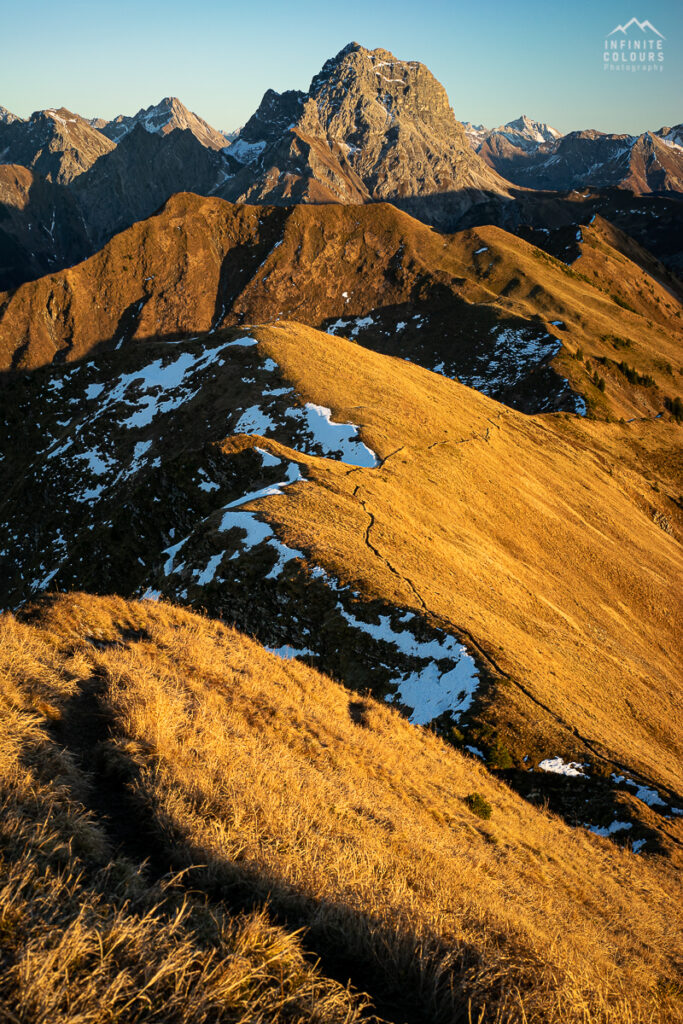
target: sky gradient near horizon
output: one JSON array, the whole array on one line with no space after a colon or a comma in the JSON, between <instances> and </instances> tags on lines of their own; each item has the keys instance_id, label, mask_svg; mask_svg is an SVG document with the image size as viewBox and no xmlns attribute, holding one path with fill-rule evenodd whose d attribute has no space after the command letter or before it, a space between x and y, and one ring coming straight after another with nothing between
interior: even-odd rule
<instances>
[{"instance_id":1,"label":"sky gradient near horizon","mask_svg":"<svg viewBox=\"0 0 683 1024\"><path fill-rule=\"evenodd\" d=\"M353 39L370 48L385 47L401 59L423 61L444 85L457 118L495 127L524 113L566 132L582 128L635 133L683 121L683 4L674 0L602 0L598 3L576 0L571 6L532 0L516 5L507 2L465 3L423 0L419 3L349 0L336 7L304 0L246 5L217 0L126 0L93 2L62 0L58 7L43 0L25 0L2 13L3 44L0 65L0 105L25 118L36 109L64 106L87 117L131 114L172 94L218 129L233 130L252 114L266 89L307 88L324 61ZM665 37L663 71L646 73L607 73L602 69L604 37L616 26L634 17L651 22Z\"/></svg>"}]
</instances>

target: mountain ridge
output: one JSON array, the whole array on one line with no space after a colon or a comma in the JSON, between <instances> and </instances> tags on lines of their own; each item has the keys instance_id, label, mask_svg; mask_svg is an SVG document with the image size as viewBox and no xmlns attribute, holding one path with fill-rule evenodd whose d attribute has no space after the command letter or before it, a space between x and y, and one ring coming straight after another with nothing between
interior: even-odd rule
<instances>
[{"instance_id":1,"label":"mountain ridge","mask_svg":"<svg viewBox=\"0 0 683 1024\"><path fill-rule=\"evenodd\" d=\"M255 113L231 139L209 126L173 97L111 122L83 119L65 110L37 112L29 122L0 123L0 158L33 169L33 173L67 187L71 195L52 190L57 222L71 218L74 228L57 244L30 245L36 223L30 203L12 204L12 191L6 191L2 208L7 214L0 236L0 289L11 288L50 269L73 264L137 220L150 216L174 193L187 191L255 204L363 204L388 201L439 230L449 232L490 223L521 234L528 227L561 229L580 218L571 215L572 190L579 187L624 188L621 210L608 194L592 205L591 214L609 208L617 227L630 232L672 269L680 270L683 254L675 236L680 213L661 207L664 219L673 219L670 227L632 215L641 211L628 205L628 187L640 195L665 189L675 198L683 187L681 126L658 130L631 146L631 138L584 131L543 143L538 138L555 135L555 129L523 116L492 132L467 133L455 116L443 87L420 62L399 60L387 50L350 43L322 66L306 92L267 90ZM41 186L35 213L41 218L47 191ZM602 154L601 171L595 171L596 146ZM50 148L43 147L45 130L51 132ZM537 189L565 189L566 196ZM552 241L548 252L557 256L558 246Z\"/></svg>"},{"instance_id":2,"label":"mountain ridge","mask_svg":"<svg viewBox=\"0 0 683 1024\"><path fill-rule=\"evenodd\" d=\"M633 136L626 134L612 134L584 129L528 147L517 145L508 135L498 130L481 137L476 133L470 133L470 142L485 161L509 180L524 187L563 190L585 187L619 187L637 194L670 192L683 193L683 150L680 145L681 126L674 126Z\"/></svg>"},{"instance_id":3,"label":"mountain ridge","mask_svg":"<svg viewBox=\"0 0 683 1024\"><path fill-rule=\"evenodd\" d=\"M450 749L428 731L416 729L370 698L351 693L310 667L280 659L223 623L167 604L78 595L45 598L18 615L1 617L0 697L7 724L0 740L0 782L10 790L4 806L2 837L13 854L13 874L1 890L22 920L30 921L32 972L18 972L13 984L3 964L0 983L8 1013L24 1013L34 999L53 1016L76 998L82 1022L94 1024L103 1008L146 1024L161 1004L167 1020L192 1024L215 1014L245 1024L257 1015L276 1024L315 1020L317 1024L425 1024L454 1017L465 1004L483 1021L563 1020L567 1024L614 1024L628 1014L662 1024L679 1020L674 993L679 939L667 913L681 882L662 862L617 849L593 835L578 835L545 811L520 800L469 755ZM9 929L4 941L9 957L22 957L24 929Z\"/></svg>"},{"instance_id":4,"label":"mountain ridge","mask_svg":"<svg viewBox=\"0 0 683 1024\"><path fill-rule=\"evenodd\" d=\"M571 243L586 268L581 276L531 243L492 226L441 236L391 205L260 207L178 194L158 214L116 236L100 253L67 271L51 275L0 298L0 346L4 368L20 369L80 358L92 352L147 337L180 338L243 322L266 322L289 317L454 376L526 411L584 408L585 395L596 415L657 415L676 383L663 368L676 361L675 346L680 330L670 292L660 282L661 268L601 219L572 232ZM610 335L629 339L629 358L654 386L631 387L617 371ZM570 354L584 348L605 360L606 392L598 392L594 373ZM642 289L634 307L634 289Z\"/></svg>"}]
</instances>

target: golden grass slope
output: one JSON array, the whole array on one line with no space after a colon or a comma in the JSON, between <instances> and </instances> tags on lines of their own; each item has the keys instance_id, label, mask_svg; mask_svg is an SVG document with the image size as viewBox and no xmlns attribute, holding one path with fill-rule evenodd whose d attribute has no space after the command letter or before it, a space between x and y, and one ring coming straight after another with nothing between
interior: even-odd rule
<instances>
[{"instance_id":1,"label":"golden grass slope","mask_svg":"<svg viewBox=\"0 0 683 1024\"><path fill-rule=\"evenodd\" d=\"M683 755L680 719L682 554L680 513L673 499L681 493L680 461L672 458L682 429L672 423L599 424L568 416L526 417L436 374L295 324L253 328L262 350L279 364L284 375L309 401L332 406L335 420L360 423L363 439L385 460L380 469L352 468L334 461L297 456L309 479L258 505L286 543L370 597L377 597L424 612L479 652L498 681L499 726L532 756L551 756L555 743L594 753L644 773L647 778L680 794L680 767ZM654 490L647 475L664 463L669 482ZM679 821L666 826L683 840Z\"/></svg>"},{"instance_id":2,"label":"golden grass slope","mask_svg":"<svg viewBox=\"0 0 683 1024\"><path fill-rule=\"evenodd\" d=\"M303 664L282 661L230 628L169 606L77 595L52 599L0 622L0 692L4 721L0 775L3 792L0 993L10 1021L156 1020L162 1005L165 1021L357 1020L359 1002L303 962L294 938L266 923L262 904L287 924L306 924L308 948L324 953L323 965L359 971L395 1021L465 1021L575 1024L669 1022L683 1019L676 973L682 939L676 923L681 887L664 862L636 857L530 806L489 775L483 767L378 703L359 699ZM116 799L154 852L151 869L162 862L187 871L169 890L125 865L125 848L108 870L102 868L116 843ZM238 897L257 901L253 915L233 922L225 910ZM490 821L473 814L465 799L475 792L492 805ZM28 854L13 865L21 845Z\"/></svg>"},{"instance_id":3,"label":"golden grass slope","mask_svg":"<svg viewBox=\"0 0 683 1024\"><path fill-rule=\"evenodd\" d=\"M232 914L218 901L209 904L202 893L185 884L182 876L152 877L119 849L110 818L92 811L94 805L109 815L119 795L110 778L100 792L94 771L101 748L92 743L79 756L55 739L55 729L67 720L91 668L87 629L76 639L68 629L70 617L89 607L98 624L107 621L110 634L122 617L131 618L121 602L72 601L40 626L23 624L7 616L0 620L0 1018L6 1024L135 1024L162 1019L170 1024L199 1024L208 1020L244 1024L309 1020L325 1024L350 1024L360 1019L366 999L351 996L343 986L323 976L304 955L299 936L272 923L265 909ZM97 709L91 719L78 722L86 745L97 726Z\"/></svg>"},{"instance_id":4,"label":"golden grass slope","mask_svg":"<svg viewBox=\"0 0 683 1024\"><path fill-rule=\"evenodd\" d=\"M583 348L585 355L625 359L642 374L648 373L667 397L676 397L680 386L681 299L624 253L623 239L601 218L582 229L581 260L572 268L518 237L492 225L444 236L388 204L341 206L252 207L182 193L172 197L159 214L117 235L96 255L74 267L21 286L12 294L0 294L0 368L24 369L81 358L102 346L109 349L135 341L184 337L204 333L222 324L263 323L285 318L321 328L338 319L377 316L378 328L360 336L364 345L395 353L403 343L418 348L400 352L431 366L476 338L491 346L491 329L501 322L547 330L562 341L566 348L552 364L603 413L628 417L662 411L662 395L655 389L633 388L613 369L599 371L608 383L604 395L593 385L594 370L568 356ZM409 321L416 310L428 318L420 330L411 324L399 333L396 322ZM628 343L628 351L617 350L610 338ZM551 324L561 319L564 331Z\"/></svg>"},{"instance_id":5,"label":"golden grass slope","mask_svg":"<svg viewBox=\"0 0 683 1024\"><path fill-rule=\"evenodd\" d=\"M681 389L683 325L680 287L646 272L636 260L638 247L597 215L592 224L580 227L579 259L568 265L498 227L486 226L475 230L477 244L488 248L477 256L475 244L471 244L473 264L497 309L525 319L540 318L565 347L552 362L555 369L569 380L575 390L587 397L594 412L603 417L649 416L661 410L662 396L656 389L673 398ZM657 388L632 387L613 365L604 367L590 359L598 357L617 364L625 361L643 376L650 376ZM595 385L596 372L607 384L603 394ZM465 232L451 237L462 244L469 241ZM553 321L562 321L562 327L554 326ZM581 359L570 358L583 352Z\"/></svg>"}]
</instances>

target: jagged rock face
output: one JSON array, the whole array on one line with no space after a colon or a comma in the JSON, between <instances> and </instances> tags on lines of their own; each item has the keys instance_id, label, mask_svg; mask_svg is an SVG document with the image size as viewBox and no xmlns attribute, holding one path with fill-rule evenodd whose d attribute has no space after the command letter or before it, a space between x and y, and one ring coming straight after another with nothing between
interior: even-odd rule
<instances>
[{"instance_id":1,"label":"jagged rock face","mask_svg":"<svg viewBox=\"0 0 683 1024\"><path fill-rule=\"evenodd\" d=\"M114 144L86 120L64 108L56 110L37 111L27 120L0 121L0 163L12 163L27 167L49 181L59 184L68 184L94 164L99 158L113 149Z\"/></svg>"},{"instance_id":2,"label":"jagged rock face","mask_svg":"<svg viewBox=\"0 0 683 1024\"><path fill-rule=\"evenodd\" d=\"M348 147L350 164L363 180L373 199L443 190L463 183L462 175L474 170L475 162L469 160L469 150L464 130L453 114L445 91L425 66L417 62L399 61L386 50L367 51L354 46L327 63L313 81L299 126L304 134L316 136L323 134L331 140Z\"/></svg>"},{"instance_id":3,"label":"jagged rock face","mask_svg":"<svg viewBox=\"0 0 683 1024\"><path fill-rule=\"evenodd\" d=\"M308 94L267 92L256 114L242 132L234 153L248 164L220 193L233 200L278 202L305 201L327 201L360 202L370 200L410 201L412 197L443 193L489 192L504 193L507 185L470 150L464 130L450 108L446 91L420 62L398 60L388 51L381 49L370 51L353 42L330 60L312 80Z\"/></svg>"},{"instance_id":4,"label":"jagged rock face","mask_svg":"<svg viewBox=\"0 0 683 1024\"><path fill-rule=\"evenodd\" d=\"M164 135L178 129L188 130L204 145L212 149L223 149L227 141L223 134L210 126L207 122L191 111L175 97L166 97L157 104L141 110L133 116L120 115L111 121L104 123L101 129L102 133L117 144L137 126L141 125L147 132Z\"/></svg>"},{"instance_id":5,"label":"jagged rock face","mask_svg":"<svg viewBox=\"0 0 683 1024\"><path fill-rule=\"evenodd\" d=\"M270 88L265 94L257 110L240 131L238 141L250 144L269 145L278 142L283 133L295 124L300 115L306 93L296 90L288 90L280 94Z\"/></svg>"}]
</instances>

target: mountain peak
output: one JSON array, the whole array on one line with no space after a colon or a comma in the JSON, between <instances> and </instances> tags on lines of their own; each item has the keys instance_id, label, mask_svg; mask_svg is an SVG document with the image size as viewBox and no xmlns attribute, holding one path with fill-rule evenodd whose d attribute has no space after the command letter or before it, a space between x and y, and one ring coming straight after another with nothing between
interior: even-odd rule
<instances>
[{"instance_id":1,"label":"mountain peak","mask_svg":"<svg viewBox=\"0 0 683 1024\"><path fill-rule=\"evenodd\" d=\"M347 84L347 74L356 78L363 73L375 67L384 65L407 68L412 67L423 67L417 62L399 61L392 52L382 48L369 49L356 42L351 42L341 49L336 55L325 62L320 71L312 78L309 93L314 93L328 81L336 79L342 80Z\"/></svg>"},{"instance_id":2,"label":"mountain peak","mask_svg":"<svg viewBox=\"0 0 683 1024\"><path fill-rule=\"evenodd\" d=\"M34 111L26 121L11 115L7 118L0 117L0 128L2 132L2 149L6 153L3 159L28 168L48 181L62 185L68 184L90 167L100 157L113 148L111 142L81 116L64 107Z\"/></svg>"},{"instance_id":3,"label":"mountain peak","mask_svg":"<svg viewBox=\"0 0 683 1024\"><path fill-rule=\"evenodd\" d=\"M364 47L356 41L351 41L339 51L337 55L332 59L336 61L342 58L349 53L360 51L370 52Z\"/></svg>"},{"instance_id":4,"label":"mountain peak","mask_svg":"<svg viewBox=\"0 0 683 1024\"><path fill-rule=\"evenodd\" d=\"M552 141L561 137L561 133L546 123L537 121L529 117L525 114L521 114L516 120L509 121L496 131L509 136L510 132L518 134L520 143L524 140L536 144Z\"/></svg>"},{"instance_id":5,"label":"mountain peak","mask_svg":"<svg viewBox=\"0 0 683 1024\"><path fill-rule=\"evenodd\" d=\"M0 106L0 124L9 124L15 122L22 121L24 120L2 106Z\"/></svg>"},{"instance_id":6,"label":"mountain peak","mask_svg":"<svg viewBox=\"0 0 683 1024\"><path fill-rule=\"evenodd\" d=\"M370 50L352 41L326 62L312 79L308 93L292 91L280 94L268 89L259 107L228 152L244 166L220 194L237 202L362 202L372 200L405 200L407 210L415 197L448 192L452 203L468 203L468 196L480 189L505 193L507 185L470 150L463 128L451 109L445 89L421 62L400 60L384 48Z\"/></svg>"},{"instance_id":7,"label":"mountain peak","mask_svg":"<svg viewBox=\"0 0 683 1024\"><path fill-rule=\"evenodd\" d=\"M177 97L167 96L157 103L146 108L142 108L133 116L120 115L105 125L101 131L116 144L139 124L149 133L166 134L176 129L189 129L202 144L213 149L223 149L227 141L224 135L215 129L184 105Z\"/></svg>"},{"instance_id":8,"label":"mountain peak","mask_svg":"<svg viewBox=\"0 0 683 1024\"><path fill-rule=\"evenodd\" d=\"M32 119L47 118L58 124L77 123L83 120L80 116L76 114L64 107L58 108L48 108L44 110L37 111L32 115Z\"/></svg>"},{"instance_id":9,"label":"mountain peak","mask_svg":"<svg viewBox=\"0 0 683 1024\"><path fill-rule=\"evenodd\" d=\"M536 120L523 113L517 119L507 122L503 127L515 128L519 130L528 129L534 129L540 127L547 127L547 124Z\"/></svg>"}]
</instances>

